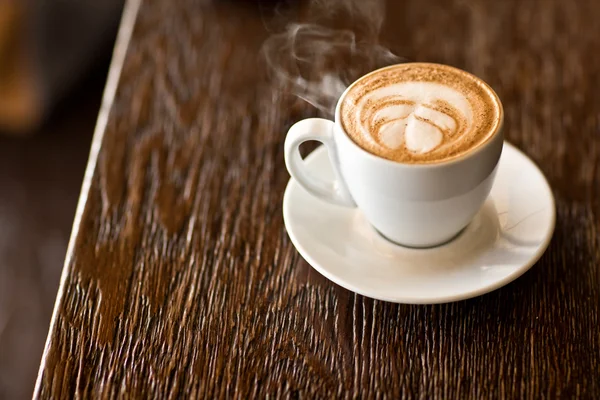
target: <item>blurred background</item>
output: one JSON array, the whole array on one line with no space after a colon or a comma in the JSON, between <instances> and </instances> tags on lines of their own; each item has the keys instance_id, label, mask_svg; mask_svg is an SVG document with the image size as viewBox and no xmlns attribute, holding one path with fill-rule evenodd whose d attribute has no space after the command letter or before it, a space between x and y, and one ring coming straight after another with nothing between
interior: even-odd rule
<instances>
[{"instance_id":1,"label":"blurred background","mask_svg":"<svg viewBox=\"0 0 600 400\"><path fill-rule=\"evenodd\" d=\"M48 329L96 119L123 4L123 0L0 0L0 399L31 398Z\"/></svg>"}]
</instances>

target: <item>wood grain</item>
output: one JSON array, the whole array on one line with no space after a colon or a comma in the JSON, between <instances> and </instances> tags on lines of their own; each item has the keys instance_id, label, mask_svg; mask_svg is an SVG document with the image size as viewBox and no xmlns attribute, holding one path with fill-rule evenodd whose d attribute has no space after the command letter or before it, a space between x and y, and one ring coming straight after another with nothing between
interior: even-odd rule
<instances>
[{"instance_id":1,"label":"wood grain","mask_svg":"<svg viewBox=\"0 0 600 400\"><path fill-rule=\"evenodd\" d=\"M298 118L316 114L271 83L258 49L270 33L265 19L276 14L293 20L297 12L276 13L238 1L155 0L128 4L96 133L61 286L35 393L40 398L100 397L153 398L295 397L482 398L600 397L600 96L596 95L600 78L600 27L596 22L600 4L593 1L519 1L451 0L390 2L383 36L395 51L412 60L443 62L469 70L489 82L504 101L507 138L533 158L548 177L557 199L557 229L549 249L529 273L503 289L468 301L432 306L407 306L371 300L342 289L313 271L294 249L283 228L281 202L288 176L283 164L283 140L286 129Z\"/></svg>"}]
</instances>

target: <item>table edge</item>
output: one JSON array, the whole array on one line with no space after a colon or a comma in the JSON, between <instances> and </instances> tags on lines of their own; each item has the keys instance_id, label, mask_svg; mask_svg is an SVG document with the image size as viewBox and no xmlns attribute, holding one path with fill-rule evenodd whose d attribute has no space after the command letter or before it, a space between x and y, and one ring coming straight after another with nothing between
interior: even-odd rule
<instances>
[{"instance_id":1,"label":"table edge","mask_svg":"<svg viewBox=\"0 0 600 400\"><path fill-rule=\"evenodd\" d=\"M50 322L48 333L43 352L32 398L39 398L42 384L42 378L45 371L48 353L52 344L52 335L54 331L62 298L65 288L65 283L70 271L76 239L79 232L79 228L90 191L92 179L94 175L98 158L111 109L117 89L136 19L142 0L127 0L124 6L118 32L113 50L112 57L103 94L100 108L94 131L88 160L85 171L81 190L76 209L70 237L61 274L59 286Z\"/></svg>"}]
</instances>

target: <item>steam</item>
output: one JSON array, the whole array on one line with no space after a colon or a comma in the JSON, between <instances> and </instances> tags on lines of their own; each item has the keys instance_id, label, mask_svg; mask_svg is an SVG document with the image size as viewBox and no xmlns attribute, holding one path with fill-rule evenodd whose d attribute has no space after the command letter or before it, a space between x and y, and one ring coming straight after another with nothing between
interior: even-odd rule
<instances>
[{"instance_id":1,"label":"steam","mask_svg":"<svg viewBox=\"0 0 600 400\"><path fill-rule=\"evenodd\" d=\"M384 0L311 0L308 9L308 22L288 24L283 32L273 35L264 43L263 54L276 82L294 94L328 115L332 115L336 102L347 86L359 77L372 70L388 65L404 61L379 43L379 34L383 25L385 13Z\"/></svg>"}]
</instances>

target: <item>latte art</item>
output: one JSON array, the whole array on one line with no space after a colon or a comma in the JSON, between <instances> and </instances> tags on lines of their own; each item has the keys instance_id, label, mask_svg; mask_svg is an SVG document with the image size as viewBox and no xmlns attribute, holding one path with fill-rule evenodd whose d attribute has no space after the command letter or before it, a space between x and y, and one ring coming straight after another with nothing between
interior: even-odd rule
<instances>
[{"instance_id":1,"label":"latte art","mask_svg":"<svg viewBox=\"0 0 600 400\"><path fill-rule=\"evenodd\" d=\"M429 152L442 146L447 146L461 137L471 123L472 113L468 100L460 93L439 84L427 82L405 82L384 87L370 92L363 97L357 107L358 111L355 115L356 123L364 140L372 140L374 147L384 147L392 150L397 149L404 145L409 151L420 154Z\"/></svg>"},{"instance_id":2,"label":"latte art","mask_svg":"<svg viewBox=\"0 0 600 400\"><path fill-rule=\"evenodd\" d=\"M373 153L393 160L407 162L429 162L442 160L456 155L484 141L494 129L494 122L499 119L498 106L489 105L497 99L491 90L468 74L450 67L433 64L404 64L386 68L368 75L355 83L349 90L341 106L341 122L351 138L362 147Z\"/></svg>"}]
</instances>

